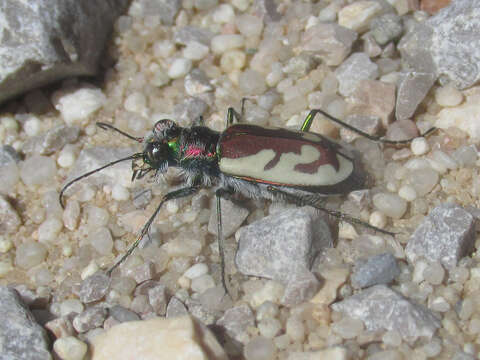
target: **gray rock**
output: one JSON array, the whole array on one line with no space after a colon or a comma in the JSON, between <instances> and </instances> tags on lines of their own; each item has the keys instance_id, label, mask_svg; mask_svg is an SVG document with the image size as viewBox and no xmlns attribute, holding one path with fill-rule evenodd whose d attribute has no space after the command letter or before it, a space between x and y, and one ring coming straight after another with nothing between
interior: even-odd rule
<instances>
[{"instance_id":1,"label":"gray rock","mask_svg":"<svg viewBox=\"0 0 480 360\"><path fill-rule=\"evenodd\" d=\"M472 0L459 0L442 9L435 15L423 22L414 26L402 39L398 47L401 52L403 61L410 67L419 72L432 72L438 77L445 77L446 82L451 81L460 89L468 88L480 80L480 69L477 65L480 61L480 7L478 1Z\"/></svg>"},{"instance_id":2,"label":"gray rock","mask_svg":"<svg viewBox=\"0 0 480 360\"><path fill-rule=\"evenodd\" d=\"M49 321L45 324L45 328L51 331L55 337L55 338L59 338L74 335L75 333L70 317L66 316L63 316Z\"/></svg>"},{"instance_id":3,"label":"gray rock","mask_svg":"<svg viewBox=\"0 0 480 360\"><path fill-rule=\"evenodd\" d=\"M292 280L287 283L285 289L281 302L284 306L291 307L302 303L310 299L317 293L320 288L321 284L314 274L309 271L305 270L303 271L299 271Z\"/></svg>"},{"instance_id":4,"label":"gray rock","mask_svg":"<svg viewBox=\"0 0 480 360\"><path fill-rule=\"evenodd\" d=\"M184 85L186 93L191 96L195 96L207 92L213 91L213 87L210 83L210 79L206 75L201 69L193 69L190 73L185 76Z\"/></svg>"},{"instance_id":5,"label":"gray rock","mask_svg":"<svg viewBox=\"0 0 480 360\"><path fill-rule=\"evenodd\" d=\"M152 279L155 275L155 265L153 262L149 261L145 261L144 263L136 267L130 272L126 271L126 275L131 277L135 279L135 281L139 284Z\"/></svg>"},{"instance_id":6,"label":"gray rock","mask_svg":"<svg viewBox=\"0 0 480 360\"><path fill-rule=\"evenodd\" d=\"M249 215L249 211L245 208L238 205L234 202L230 200L222 198L221 203L222 224L223 236L226 238L234 234ZM212 234L217 235L217 221L216 206L213 206L210 217L208 227L208 231Z\"/></svg>"},{"instance_id":7,"label":"gray rock","mask_svg":"<svg viewBox=\"0 0 480 360\"><path fill-rule=\"evenodd\" d=\"M173 38L176 44L181 45L186 45L190 42L194 41L209 46L211 40L213 36L213 33L205 29L192 26L186 26L181 28L174 34Z\"/></svg>"},{"instance_id":8,"label":"gray rock","mask_svg":"<svg viewBox=\"0 0 480 360\"><path fill-rule=\"evenodd\" d=\"M152 198L152 191L149 189L135 189L132 194L132 201L135 208L140 209L144 209L150 202Z\"/></svg>"},{"instance_id":9,"label":"gray rock","mask_svg":"<svg viewBox=\"0 0 480 360\"><path fill-rule=\"evenodd\" d=\"M413 262L419 257L424 257L429 260L434 261L438 261L448 269L455 267L460 259L467 255L473 250L475 241L475 230L476 220L474 216L462 207L456 204L445 203L434 208L415 231L412 235L406 247L405 252L408 259Z\"/></svg>"},{"instance_id":10,"label":"gray rock","mask_svg":"<svg viewBox=\"0 0 480 360\"><path fill-rule=\"evenodd\" d=\"M424 337L431 338L442 323L434 316L434 314L423 306L412 302L408 299L384 285L375 285L331 306L333 310L343 313L352 318L362 320L367 330L371 331L386 330L396 330L402 337L406 341L413 342L420 337Z\"/></svg>"},{"instance_id":11,"label":"gray rock","mask_svg":"<svg viewBox=\"0 0 480 360\"><path fill-rule=\"evenodd\" d=\"M284 301L289 304L294 302L292 294L298 294L297 303L304 301L314 292L318 285L314 277L307 274L315 258L323 248L331 247L333 243L329 227L323 215L309 207L291 209L271 215L256 222L240 229L238 233L238 248L235 259L238 271L245 275L263 277L276 280L287 286L287 291Z\"/></svg>"},{"instance_id":12,"label":"gray rock","mask_svg":"<svg viewBox=\"0 0 480 360\"><path fill-rule=\"evenodd\" d=\"M121 323L123 322L134 321L140 320L140 317L134 312L119 305L115 305L109 309L109 315L112 317L117 321Z\"/></svg>"},{"instance_id":13,"label":"gray rock","mask_svg":"<svg viewBox=\"0 0 480 360\"><path fill-rule=\"evenodd\" d=\"M166 313L167 301L166 286L162 284L153 287L148 290L148 298L149 302L153 309L157 314L157 315L164 316Z\"/></svg>"},{"instance_id":14,"label":"gray rock","mask_svg":"<svg viewBox=\"0 0 480 360\"><path fill-rule=\"evenodd\" d=\"M0 359L5 360L9 359L20 360L50 360L51 356L48 350L49 346L49 341L45 330L35 322L33 315L23 303L15 290L4 286L0 286L0 317L3 321L0 321L0 342L1 346L0 353Z\"/></svg>"},{"instance_id":15,"label":"gray rock","mask_svg":"<svg viewBox=\"0 0 480 360\"><path fill-rule=\"evenodd\" d=\"M44 134L30 138L24 143L23 151L27 154L34 154L49 155L62 149L66 144L73 143L77 140L81 130L78 127L74 126L59 125L48 131Z\"/></svg>"},{"instance_id":16,"label":"gray rock","mask_svg":"<svg viewBox=\"0 0 480 360\"><path fill-rule=\"evenodd\" d=\"M361 80L374 79L378 77L378 66L370 60L370 58L364 53L359 52L351 55L335 70L335 74L339 83L339 93L345 96L348 96L353 93Z\"/></svg>"},{"instance_id":17,"label":"gray rock","mask_svg":"<svg viewBox=\"0 0 480 360\"><path fill-rule=\"evenodd\" d=\"M107 311L104 306L100 305L96 305L89 308L85 310L81 313L76 316L73 320L73 326L78 333L83 333L95 328L102 327L103 323L107 316Z\"/></svg>"},{"instance_id":18,"label":"gray rock","mask_svg":"<svg viewBox=\"0 0 480 360\"><path fill-rule=\"evenodd\" d=\"M0 72L0 103L29 90L58 80L68 76L95 75L100 58L104 51L104 45L111 32L113 23L117 17L122 13L128 4L128 0L115 0L107 1L99 0L84 2L73 0L40 0L32 2L25 2L13 0L0 1L0 26L3 30L0 39L0 62L2 66Z\"/></svg>"},{"instance_id":19,"label":"gray rock","mask_svg":"<svg viewBox=\"0 0 480 360\"><path fill-rule=\"evenodd\" d=\"M344 59L348 56L351 51L352 45L357 38L357 33L354 31L346 28L334 23L329 23L327 24L318 24L307 29L302 36L301 43L301 50L312 53L330 66L337 66L341 64Z\"/></svg>"},{"instance_id":20,"label":"gray rock","mask_svg":"<svg viewBox=\"0 0 480 360\"><path fill-rule=\"evenodd\" d=\"M198 98L191 97L186 99L181 103L177 104L174 108L173 113L173 117L177 122L183 126L191 125L193 119L197 119L205 113L209 106L202 100Z\"/></svg>"},{"instance_id":21,"label":"gray rock","mask_svg":"<svg viewBox=\"0 0 480 360\"><path fill-rule=\"evenodd\" d=\"M13 207L7 200L5 197L0 195L0 233L9 234L15 232L21 224L21 219L17 212Z\"/></svg>"},{"instance_id":22,"label":"gray rock","mask_svg":"<svg viewBox=\"0 0 480 360\"><path fill-rule=\"evenodd\" d=\"M70 173L63 185L77 177L87 172L105 165L111 162L128 156L133 154L135 150L131 148L119 148L93 147L81 151L72 171ZM85 178L82 183L87 183L98 186L106 184L112 186L119 183L119 179L125 178L125 181L129 181L131 177L131 161L125 161L103 170ZM66 196L77 187L74 185L66 191Z\"/></svg>"},{"instance_id":23,"label":"gray rock","mask_svg":"<svg viewBox=\"0 0 480 360\"><path fill-rule=\"evenodd\" d=\"M397 39L402 35L403 31L403 26L401 17L395 14L389 13L373 19L370 23L370 32L376 42L380 45L385 45L391 41Z\"/></svg>"},{"instance_id":24,"label":"gray rock","mask_svg":"<svg viewBox=\"0 0 480 360\"><path fill-rule=\"evenodd\" d=\"M247 331L248 327L253 327L255 324L255 317L252 311L248 305L242 303L242 305L234 307L225 311L224 315L218 320L216 324L224 328L229 336L234 339L240 342L243 342L248 339L248 335Z\"/></svg>"},{"instance_id":25,"label":"gray rock","mask_svg":"<svg viewBox=\"0 0 480 360\"><path fill-rule=\"evenodd\" d=\"M345 122L350 125L370 135L374 135L377 134L381 127L381 121L380 117L373 115L365 115L353 114L346 117ZM342 140L348 142L352 142L356 139L363 136L344 127L340 127L340 133Z\"/></svg>"},{"instance_id":26,"label":"gray rock","mask_svg":"<svg viewBox=\"0 0 480 360\"><path fill-rule=\"evenodd\" d=\"M413 116L418 105L421 103L436 80L436 76L431 72L420 72L412 71L402 73L398 85L395 115L397 120L403 120L408 119Z\"/></svg>"},{"instance_id":27,"label":"gray rock","mask_svg":"<svg viewBox=\"0 0 480 360\"><path fill-rule=\"evenodd\" d=\"M9 145L4 145L0 147L0 168L11 163L17 163L21 160L21 156L17 153L15 149Z\"/></svg>"},{"instance_id":28,"label":"gray rock","mask_svg":"<svg viewBox=\"0 0 480 360\"><path fill-rule=\"evenodd\" d=\"M170 300L167 306L166 313L166 318L169 318L181 316L188 314L188 311L185 305L178 298L174 296Z\"/></svg>"},{"instance_id":29,"label":"gray rock","mask_svg":"<svg viewBox=\"0 0 480 360\"><path fill-rule=\"evenodd\" d=\"M109 276L101 272L98 272L88 277L82 282L80 290L79 295L80 300L84 303L88 303L92 302L97 301L103 298L106 294L110 285L111 280Z\"/></svg>"},{"instance_id":30,"label":"gray rock","mask_svg":"<svg viewBox=\"0 0 480 360\"><path fill-rule=\"evenodd\" d=\"M283 72L290 75L295 78L300 78L305 76L312 70L316 67L318 63L315 59L313 55L305 52L303 52L296 56L291 58L283 68Z\"/></svg>"},{"instance_id":31,"label":"gray rock","mask_svg":"<svg viewBox=\"0 0 480 360\"><path fill-rule=\"evenodd\" d=\"M400 270L394 256L388 252L370 257L366 260L360 260L356 262L353 274L351 277L352 286L355 288L363 288L379 284L388 284L394 280L400 273Z\"/></svg>"},{"instance_id":32,"label":"gray rock","mask_svg":"<svg viewBox=\"0 0 480 360\"><path fill-rule=\"evenodd\" d=\"M154 16L158 16L164 25L173 25L177 14L181 7L181 0L143 0L142 2L144 15Z\"/></svg>"}]
</instances>

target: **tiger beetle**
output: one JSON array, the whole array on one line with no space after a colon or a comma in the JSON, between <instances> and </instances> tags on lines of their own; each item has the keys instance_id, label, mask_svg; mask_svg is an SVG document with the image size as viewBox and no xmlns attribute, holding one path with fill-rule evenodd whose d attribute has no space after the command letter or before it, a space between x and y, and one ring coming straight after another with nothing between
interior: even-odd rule
<instances>
[{"instance_id":1,"label":"tiger beetle","mask_svg":"<svg viewBox=\"0 0 480 360\"><path fill-rule=\"evenodd\" d=\"M390 140L367 134L319 109L311 110L305 119L299 131L265 127L240 123L234 124L235 119L239 122L241 115L231 107L227 111L226 128L225 132L218 132L204 126L202 117L200 123L189 128L179 126L169 118L156 122L151 133L144 138L132 136L107 123L96 123L100 128L113 130L130 139L144 144L143 151L109 163L75 178L64 185L59 195L59 200L63 208L63 194L72 184L97 172L121 162L132 160L133 180L140 179L149 173L164 174L170 166L183 169L186 186L165 194L156 209L143 227L137 239L120 259L107 271L108 276L133 252L149 229L164 203L194 194L201 188L215 186L218 243L221 265L221 279L224 289L228 293L225 276L224 242L221 214L221 198L240 193L247 198L289 201L301 205L309 205L343 221L364 226L378 232L393 236L394 233L376 227L338 211L325 208L319 204L325 196L345 194L366 187L366 176L357 153L322 135L309 132L315 114L321 114L332 121L373 141L394 145L407 144L414 139ZM430 133L436 129L432 128L420 136ZM244 106L245 98L242 102L242 115Z\"/></svg>"}]
</instances>

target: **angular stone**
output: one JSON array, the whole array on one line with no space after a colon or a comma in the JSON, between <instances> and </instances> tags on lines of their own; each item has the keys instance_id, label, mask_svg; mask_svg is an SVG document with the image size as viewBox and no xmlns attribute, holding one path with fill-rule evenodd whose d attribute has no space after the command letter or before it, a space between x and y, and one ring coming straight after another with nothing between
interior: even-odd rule
<instances>
[{"instance_id":1,"label":"angular stone","mask_svg":"<svg viewBox=\"0 0 480 360\"><path fill-rule=\"evenodd\" d=\"M173 25L175 21L176 16L181 7L181 0L161 0L153 1L143 1L144 11L144 16L158 16L163 25Z\"/></svg>"},{"instance_id":2,"label":"angular stone","mask_svg":"<svg viewBox=\"0 0 480 360\"><path fill-rule=\"evenodd\" d=\"M339 93L342 95L347 96L351 95L359 84L361 80L374 79L378 77L378 66L370 60L370 58L364 53L355 53L351 55L334 71L339 83Z\"/></svg>"},{"instance_id":3,"label":"angular stone","mask_svg":"<svg viewBox=\"0 0 480 360\"><path fill-rule=\"evenodd\" d=\"M181 316L189 314L188 313L188 311L185 305L177 297L173 296L170 300L167 306L166 313L166 317L169 318Z\"/></svg>"},{"instance_id":4,"label":"angular stone","mask_svg":"<svg viewBox=\"0 0 480 360\"><path fill-rule=\"evenodd\" d=\"M197 119L201 116L206 112L208 108L208 104L204 101L199 98L192 97L185 99L182 103L178 103L174 108L173 112L173 116L180 125L185 126L190 125L193 120Z\"/></svg>"},{"instance_id":5,"label":"angular stone","mask_svg":"<svg viewBox=\"0 0 480 360\"><path fill-rule=\"evenodd\" d=\"M363 321L366 329L370 331L385 330L393 330L398 332L405 341L413 342L420 337L425 337L430 339L441 324L434 314L423 306L412 302L400 294L384 285L375 285L339 302L332 305L333 310L341 312L354 319L359 319Z\"/></svg>"},{"instance_id":6,"label":"angular stone","mask_svg":"<svg viewBox=\"0 0 480 360\"><path fill-rule=\"evenodd\" d=\"M194 41L209 46L211 40L214 34L208 30L201 28L193 26L185 26L176 31L173 38L176 44L187 46L186 45L190 42Z\"/></svg>"},{"instance_id":7,"label":"angular stone","mask_svg":"<svg viewBox=\"0 0 480 360\"><path fill-rule=\"evenodd\" d=\"M317 278L314 274L309 271L305 270L305 271L297 273L294 279L293 279L287 283L281 302L285 306L289 307L297 305L309 300L317 293L321 285L320 281Z\"/></svg>"},{"instance_id":8,"label":"angular stone","mask_svg":"<svg viewBox=\"0 0 480 360\"><path fill-rule=\"evenodd\" d=\"M0 322L0 343L2 344L0 354L0 359L31 360L50 360L49 343L48 337L45 331L40 325L36 323L32 314L22 302L16 291L10 288L4 286L0 286L0 318L4 320Z\"/></svg>"},{"instance_id":9,"label":"angular stone","mask_svg":"<svg viewBox=\"0 0 480 360\"><path fill-rule=\"evenodd\" d=\"M395 114L397 120L403 120L411 118L420 103L421 103L436 80L436 76L431 72L422 72L410 71L412 72L403 73L399 80L396 103L396 110Z\"/></svg>"},{"instance_id":10,"label":"angular stone","mask_svg":"<svg viewBox=\"0 0 480 360\"><path fill-rule=\"evenodd\" d=\"M0 195L0 233L9 234L15 232L21 224L21 219L17 212L13 207L6 199L6 198Z\"/></svg>"},{"instance_id":11,"label":"angular stone","mask_svg":"<svg viewBox=\"0 0 480 360\"><path fill-rule=\"evenodd\" d=\"M349 55L353 43L357 38L357 33L354 31L333 23L328 24L319 24L308 28L302 36L301 43L301 49L307 52L311 52L325 62L329 66L339 66L345 58Z\"/></svg>"},{"instance_id":12,"label":"angular stone","mask_svg":"<svg viewBox=\"0 0 480 360\"><path fill-rule=\"evenodd\" d=\"M157 315L164 316L166 312L167 302L167 298L166 289L165 285L160 284L154 287L153 287L148 290L148 296L149 302L153 309Z\"/></svg>"},{"instance_id":13,"label":"angular stone","mask_svg":"<svg viewBox=\"0 0 480 360\"><path fill-rule=\"evenodd\" d=\"M380 45L385 45L391 41L397 39L402 35L403 31L403 26L401 17L395 14L390 13L378 17L373 19L370 24L370 32L376 41Z\"/></svg>"},{"instance_id":14,"label":"angular stone","mask_svg":"<svg viewBox=\"0 0 480 360\"><path fill-rule=\"evenodd\" d=\"M377 134L381 127L381 122L379 117L375 116L367 115L362 115L354 114L348 116L345 120L346 123L370 135L374 135ZM349 143L362 136L359 134L344 127L340 127L340 136L344 141Z\"/></svg>"},{"instance_id":15,"label":"angular stone","mask_svg":"<svg viewBox=\"0 0 480 360\"><path fill-rule=\"evenodd\" d=\"M321 287L320 291L309 301L315 304L324 305L330 305L337 297L337 292L340 287L346 282L349 274L349 270L345 268L334 268L330 269L327 269L321 272L321 275L324 280Z\"/></svg>"},{"instance_id":16,"label":"angular stone","mask_svg":"<svg viewBox=\"0 0 480 360\"><path fill-rule=\"evenodd\" d=\"M395 258L392 254L388 253L376 255L362 261L356 261L354 271L351 277L352 286L355 288L363 288L379 284L388 284L394 280L400 273L400 271Z\"/></svg>"},{"instance_id":17,"label":"angular stone","mask_svg":"<svg viewBox=\"0 0 480 360\"><path fill-rule=\"evenodd\" d=\"M104 307L100 305L96 305L89 308L84 311L76 316L73 320L73 326L78 333L83 333L89 330L100 327L102 326L104 321L107 316L107 311Z\"/></svg>"},{"instance_id":18,"label":"angular stone","mask_svg":"<svg viewBox=\"0 0 480 360\"><path fill-rule=\"evenodd\" d=\"M80 299L83 303L88 303L92 302L97 301L103 298L106 294L110 285L111 280L109 276L101 272L97 272L87 278L82 282L79 295Z\"/></svg>"},{"instance_id":19,"label":"angular stone","mask_svg":"<svg viewBox=\"0 0 480 360\"><path fill-rule=\"evenodd\" d=\"M78 138L80 131L79 127L73 126L59 125L48 131L44 134L36 136L27 140L24 145L23 150L26 154L34 154L49 155L62 149L64 145L75 142Z\"/></svg>"},{"instance_id":20,"label":"angular stone","mask_svg":"<svg viewBox=\"0 0 480 360\"><path fill-rule=\"evenodd\" d=\"M104 51L104 46L111 33L113 23L118 16L123 13L128 4L127 0L80 2L73 0L40 0L33 2L21 2L9 0L0 2L0 26L4 31L0 41L0 61L3 65L0 70L0 103L8 99L40 86L71 76L95 75L98 69L98 64Z\"/></svg>"},{"instance_id":21,"label":"angular stone","mask_svg":"<svg viewBox=\"0 0 480 360\"><path fill-rule=\"evenodd\" d=\"M340 10L338 14L338 23L343 26L361 33L367 30L370 22L377 14L381 12L382 8L379 2L371 1L361 0L348 5L347 5Z\"/></svg>"},{"instance_id":22,"label":"angular stone","mask_svg":"<svg viewBox=\"0 0 480 360\"><path fill-rule=\"evenodd\" d=\"M198 69L193 69L190 73L185 76L184 85L186 93L191 96L196 96L203 93L213 91L214 89L210 82L210 80L202 70Z\"/></svg>"},{"instance_id":23,"label":"angular stone","mask_svg":"<svg viewBox=\"0 0 480 360\"><path fill-rule=\"evenodd\" d=\"M140 317L134 312L119 305L115 305L109 309L109 312L110 316L120 323L131 321L135 321L140 320Z\"/></svg>"},{"instance_id":24,"label":"angular stone","mask_svg":"<svg viewBox=\"0 0 480 360\"><path fill-rule=\"evenodd\" d=\"M247 331L248 327L253 327L255 324L255 317L252 311L248 305L244 304L243 305L237 306L227 310L222 317L218 320L216 324L224 328L229 336L234 339L244 344L249 338Z\"/></svg>"},{"instance_id":25,"label":"angular stone","mask_svg":"<svg viewBox=\"0 0 480 360\"><path fill-rule=\"evenodd\" d=\"M187 316L168 319L156 318L144 321L135 321L123 323L115 326L94 338L91 345L92 360L109 360L114 359L118 360L139 359L181 359L187 356L189 360L227 360L228 358L224 351L208 328L202 325L199 321Z\"/></svg>"},{"instance_id":26,"label":"angular stone","mask_svg":"<svg viewBox=\"0 0 480 360\"><path fill-rule=\"evenodd\" d=\"M226 238L234 234L249 215L249 211L245 208L238 205L233 201L222 198L221 201L222 225L223 235ZM217 235L217 219L216 206L214 206L211 212L208 227L208 231L212 234Z\"/></svg>"},{"instance_id":27,"label":"angular stone","mask_svg":"<svg viewBox=\"0 0 480 360\"><path fill-rule=\"evenodd\" d=\"M73 327L72 323L69 317L67 316L63 316L65 317L60 317L47 322L45 325L45 329L46 328L52 332L55 337L55 338L59 338L74 335L75 331Z\"/></svg>"},{"instance_id":28,"label":"angular stone","mask_svg":"<svg viewBox=\"0 0 480 360\"><path fill-rule=\"evenodd\" d=\"M457 204L445 203L434 208L415 231L412 235L406 247L405 253L410 262L415 262L417 258L422 257L432 261L438 261L448 269L454 268L460 259L468 255L474 250L476 220L472 214Z\"/></svg>"},{"instance_id":29,"label":"angular stone","mask_svg":"<svg viewBox=\"0 0 480 360\"><path fill-rule=\"evenodd\" d=\"M309 207L291 209L271 215L240 229L238 233L238 248L235 260L238 270L245 275L263 277L276 280L284 284L295 278L298 273L309 269L314 259L323 248L332 246L332 239L330 229L324 218L320 213Z\"/></svg>"},{"instance_id":30,"label":"angular stone","mask_svg":"<svg viewBox=\"0 0 480 360\"><path fill-rule=\"evenodd\" d=\"M0 168L6 165L13 163L18 163L21 159L21 157L13 147L9 145L4 145L0 147Z\"/></svg>"}]
</instances>

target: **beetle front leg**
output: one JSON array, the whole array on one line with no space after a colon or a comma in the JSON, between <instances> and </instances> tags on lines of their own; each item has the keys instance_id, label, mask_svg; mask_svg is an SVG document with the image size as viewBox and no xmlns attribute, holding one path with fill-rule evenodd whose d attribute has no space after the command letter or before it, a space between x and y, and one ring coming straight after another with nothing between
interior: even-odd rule
<instances>
[{"instance_id":1,"label":"beetle front leg","mask_svg":"<svg viewBox=\"0 0 480 360\"><path fill-rule=\"evenodd\" d=\"M176 199L192 195L197 192L199 188L195 186L180 189L167 193L162 199L160 203L152 215L145 224L142 229L140 234L134 243L130 246L125 254L106 272L110 276L113 271L129 257L138 246L143 237L148 234L151 225L158 214L163 204L170 200Z\"/></svg>"}]
</instances>

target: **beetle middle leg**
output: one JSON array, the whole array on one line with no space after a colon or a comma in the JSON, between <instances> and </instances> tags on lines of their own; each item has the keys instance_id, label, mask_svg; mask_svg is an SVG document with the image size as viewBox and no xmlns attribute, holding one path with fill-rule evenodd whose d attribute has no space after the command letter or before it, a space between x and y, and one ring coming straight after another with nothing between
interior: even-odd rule
<instances>
[{"instance_id":1,"label":"beetle middle leg","mask_svg":"<svg viewBox=\"0 0 480 360\"><path fill-rule=\"evenodd\" d=\"M154 212L145 224L142 229L139 236L134 243L130 246L125 254L106 272L110 276L113 271L129 257L138 246L143 237L148 234L150 228L154 220L158 214L163 204L170 200L176 199L192 195L197 192L199 188L196 186L192 186L179 189L168 193L164 196Z\"/></svg>"}]
</instances>

